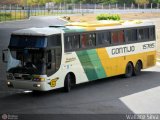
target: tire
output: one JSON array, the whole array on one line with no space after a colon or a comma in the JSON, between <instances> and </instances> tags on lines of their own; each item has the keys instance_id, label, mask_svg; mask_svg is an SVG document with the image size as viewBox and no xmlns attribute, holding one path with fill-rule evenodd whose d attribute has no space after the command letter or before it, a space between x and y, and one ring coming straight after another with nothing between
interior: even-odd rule
<instances>
[{"instance_id":1,"label":"tire","mask_svg":"<svg viewBox=\"0 0 160 120\"><path fill-rule=\"evenodd\" d=\"M134 69L134 75L136 76L140 74L141 72L142 67L142 63L139 61L137 61L137 62Z\"/></svg>"},{"instance_id":2,"label":"tire","mask_svg":"<svg viewBox=\"0 0 160 120\"><path fill-rule=\"evenodd\" d=\"M125 73L125 77L128 78L132 76L133 74L133 64L132 66L131 62L129 62L126 67Z\"/></svg>"},{"instance_id":3,"label":"tire","mask_svg":"<svg viewBox=\"0 0 160 120\"><path fill-rule=\"evenodd\" d=\"M65 77L64 88L65 93L66 92L70 92L71 88L71 75L70 74L66 74L68 75Z\"/></svg>"}]
</instances>

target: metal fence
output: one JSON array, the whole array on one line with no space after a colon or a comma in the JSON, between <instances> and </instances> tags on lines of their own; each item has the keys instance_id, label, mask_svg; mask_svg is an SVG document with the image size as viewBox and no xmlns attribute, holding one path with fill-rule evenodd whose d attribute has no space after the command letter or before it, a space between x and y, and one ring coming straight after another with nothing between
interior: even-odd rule
<instances>
[{"instance_id":1,"label":"metal fence","mask_svg":"<svg viewBox=\"0 0 160 120\"><path fill-rule=\"evenodd\" d=\"M123 3L125 4L106 4L108 5L100 4L57 4L50 6L42 6L38 5L34 6L27 6L11 5L0 5L0 22L5 21L18 20L22 19L26 19L30 17L31 16L39 16L54 15L58 15L77 14L82 13L80 14L95 13L117 13L136 12L160 12L160 5L158 4L146 4L142 5L132 4L127 4Z\"/></svg>"}]
</instances>

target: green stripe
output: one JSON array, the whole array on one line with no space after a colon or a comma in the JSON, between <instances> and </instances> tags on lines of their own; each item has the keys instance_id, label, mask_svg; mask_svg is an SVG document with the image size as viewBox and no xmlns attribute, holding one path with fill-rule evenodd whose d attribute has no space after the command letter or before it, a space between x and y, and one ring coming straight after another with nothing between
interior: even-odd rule
<instances>
[{"instance_id":1,"label":"green stripe","mask_svg":"<svg viewBox=\"0 0 160 120\"><path fill-rule=\"evenodd\" d=\"M90 80L94 80L106 77L106 75L104 69L102 65L95 49L91 50L78 51L76 52L79 59L81 63L86 74L88 79Z\"/></svg>"}]
</instances>

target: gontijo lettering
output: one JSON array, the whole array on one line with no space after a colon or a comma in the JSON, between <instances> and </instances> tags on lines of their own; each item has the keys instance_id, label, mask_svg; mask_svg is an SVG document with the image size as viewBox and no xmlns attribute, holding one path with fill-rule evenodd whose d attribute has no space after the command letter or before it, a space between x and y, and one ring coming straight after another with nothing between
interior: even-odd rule
<instances>
[{"instance_id":1,"label":"gontijo lettering","mask_svg":"<svg viewBox=\"0 0 160 120\"><path fill-rule=\"evenodd\" d=\"M112 55L124 53L128 53L136 51L135 50L135 46L124 46L126 47L114 48L112 50Z\"/></svg>"}]
</instances>

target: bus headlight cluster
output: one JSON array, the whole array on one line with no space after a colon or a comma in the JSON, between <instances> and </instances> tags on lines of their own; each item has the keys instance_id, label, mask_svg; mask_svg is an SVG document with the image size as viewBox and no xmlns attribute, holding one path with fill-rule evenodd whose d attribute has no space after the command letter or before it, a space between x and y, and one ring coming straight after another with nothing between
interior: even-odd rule
<instances>
[{"instance_id":1,"label":"bus headlight cluster","mask_svg":"<svg viewBox=\"0 0 160 120\"><path fill-rule=\"evenodd\" d=\"M41 82L45 81L45 78L33 78L33 81L37 82Z\"/></svg>"},{"instance_id":2,"label":"bus headlight cluster","mask_svg":"<svg viewBox=\"0 0 160 120\"><path fill-rule=\"evenodd\" d=\"M12 83L8 81L7 84L8 87L13 87L13 84Z\"/></svg>"}]
</instances>

